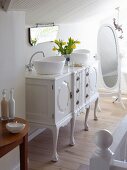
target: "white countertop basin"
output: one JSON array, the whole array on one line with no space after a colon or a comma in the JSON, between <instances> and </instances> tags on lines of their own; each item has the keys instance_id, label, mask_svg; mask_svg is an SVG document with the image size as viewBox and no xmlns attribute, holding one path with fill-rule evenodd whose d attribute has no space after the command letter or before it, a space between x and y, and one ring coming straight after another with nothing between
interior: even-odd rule
<instances>
[{"instance_id":1,"label":"white countertop basin","mask_svg":"<svg viewBox=\"0 0 127 170\"><path fill-rule=\"evenodd\" d=\"M89 65L90 53L90 51L85 49L78 49L80 50L75 50L71 55L71 61L72 63L81 65L85 66Z\"/></svg>"},{"instance_id":2,"label":"white countertop basin","mask_svg":"<svg viewBox=\"0 0 127 170\"><path fill-rule=\"evenodd\" d=\"M53 57L48 57L44 58L41 60L39 60L33 61L34 66L37 73L40 74L48 75L61 74L63 71L64 66L65 62L65 58L61 56L51 56Z\"/></svg>"}]
</instances>

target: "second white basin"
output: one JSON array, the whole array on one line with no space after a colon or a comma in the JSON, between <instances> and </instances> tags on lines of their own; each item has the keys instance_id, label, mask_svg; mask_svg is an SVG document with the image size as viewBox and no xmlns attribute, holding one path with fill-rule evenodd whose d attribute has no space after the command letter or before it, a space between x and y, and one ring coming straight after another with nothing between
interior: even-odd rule
<instances>
[{"instance_id":1,"label":"second white basin","mask_svg":"<svg viewBox=\"0 0 127 170\"><path fill-rule=\"evenodd\" d=\"M75 50L71 55L71 61L72 63L86 66L89 64L90 52L89 50L83 49L78 49L80 50Z\"/></svg>"},{"instance_id":2,"label":"second white basin","mask_svg":"<svg viewBox=\"0 0 127 170\"><path fill-rule=\"evenodd\" d=\"M50 74L48 75L55 74L60 74L64 71L63 70L65 62L65 57L61 56L51 56L53 57L48 57L41 59L43 60L39 60L33 61L33 62L35 69L38 74Z\"/></svg>"}]
</instances>

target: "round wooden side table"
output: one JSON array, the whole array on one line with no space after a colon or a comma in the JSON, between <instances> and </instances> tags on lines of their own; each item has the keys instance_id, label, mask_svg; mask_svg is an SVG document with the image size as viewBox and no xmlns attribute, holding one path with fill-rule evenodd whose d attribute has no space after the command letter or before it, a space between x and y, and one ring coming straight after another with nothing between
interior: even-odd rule
<instances>
[{"instance_id":1,"label":"round wooden side table","mask_svg":"<svg viewBox=\"0 0 127 170\"><path fill-rule=\"evenodd\" d=\"M0 119L0 158L19 145L20 159L20 170L28 170L28 137L29 125L27 121L23 119L19 118L16 117L14 120L10 120L2 121ZM17 122L15 121L20 122L25 124L25 128L19 133L15 133L15 134L9 132L6 128L6 123L11 122Z\"/></svg>"}]
</instances>

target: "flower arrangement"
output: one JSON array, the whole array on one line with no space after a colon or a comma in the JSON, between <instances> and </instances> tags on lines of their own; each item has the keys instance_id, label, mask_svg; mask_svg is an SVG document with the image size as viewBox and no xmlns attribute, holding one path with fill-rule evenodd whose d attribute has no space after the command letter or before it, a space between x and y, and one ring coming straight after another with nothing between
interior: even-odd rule
<instances>
[{"instance_id":1,"label":"flower arrangement","mask_svg":"<svg viewBox=\"0 0 127 170\"><path fill-rule=\"evenodd\" d=\"M80 44L80 41L74 40L73 38L69 37L67 42L64 41L59 39L60 40L55 39L57 40L54 40L54 43L58 46L56 47L54 46L52 50L54 51L58 51L58 53L60 53L62 55L66 55L71 54L76 47L76 44Z\"/></svg>"}]
</instances>

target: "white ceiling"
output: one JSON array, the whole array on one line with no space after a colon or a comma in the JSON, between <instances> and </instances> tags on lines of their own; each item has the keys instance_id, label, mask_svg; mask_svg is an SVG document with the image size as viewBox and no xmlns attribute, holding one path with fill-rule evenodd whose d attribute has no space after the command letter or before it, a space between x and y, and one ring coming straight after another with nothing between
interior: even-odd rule
<instances>
[{"instance_id":1,"label":"white ceiling","mask_svg":"<svg viewBox=\"0 0 127 170\"><path fill-rule=\"evenodd\" d=\"M102 11L111 9L112 5L111 6L111 2L113 3L120 0L12 0L11 1L9 5L8 10L18 10L25 11L26 13L26 24L29 25L39 23L48 23L53 22L58 24L61 23L76 22L78 21L79 22L89 16L94 15L98 12L98 10ZM123 1L127 1L127 0L125 0ZM9 0L5 0L7 1Z\"/></svg>"},{"instance_id":2,"label":"white ceiling","mask_svg":"<svg viewBox=\"0 0 127 170\"><path fill-rule=\"evenodd\" d=\"M26 12L26 24L45 23L49 22L62 23L73 22L82 20L88 12L90 7L94 6L95 9L98 3L100 4L104 0L11 0L11 2L9 6L9 10L22 10Z\"/></svg>"}]
</instances>

